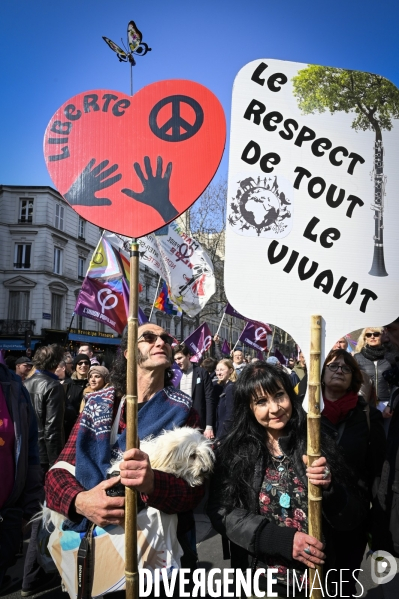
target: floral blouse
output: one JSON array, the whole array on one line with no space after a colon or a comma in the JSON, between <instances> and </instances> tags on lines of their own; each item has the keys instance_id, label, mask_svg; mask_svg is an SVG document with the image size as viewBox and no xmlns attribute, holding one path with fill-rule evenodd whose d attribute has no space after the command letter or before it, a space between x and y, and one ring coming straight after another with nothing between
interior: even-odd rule
<instances>
[{"instance_id":1,"label":"floral blouse","mask_svg":"<svg viewBox=\"0 0 399 599\"><path fill-rule=\"evenodd\" d=\"M286 455L279 458L270 458L268 467L266 469L259 497L259 504L260 514L266 516L269 521L277 525L292 527L307 534L308 530L307 512L308 502L307 491L302 482L296 475L291 462ZM284 565L282 558L270 556L265 556L265 567L278 569L276 576L278 582L286 586L287 578L287 565ZM296 577L301 583L306 567L302 569L296 569ZM290 575L290 584L292 584L292 575Z\"/></svg>"}]
</instances>

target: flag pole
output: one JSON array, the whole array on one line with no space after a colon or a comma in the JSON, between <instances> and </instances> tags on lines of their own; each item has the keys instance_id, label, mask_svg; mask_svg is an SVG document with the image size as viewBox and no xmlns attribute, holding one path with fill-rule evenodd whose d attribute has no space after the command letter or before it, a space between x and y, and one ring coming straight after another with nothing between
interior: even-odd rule
<instances>
[{"instance_id":1,"label":"flag pole","mask_svg":"<svg viewBox=\"0 0 399 599\"><path fill-rule=\"evenodd\" d=\"M151 322L151 318L153 313L154 305L155 307L155 302L158 296L158 292L160 284L161 278L161 276L159 276L159 278L156 291L153 302L149 318L149 322Z\"/></svg>"},{"instance_id":2,"label":"flag pole","mask_svg":"<svg viewBox=\"0 0 399 599\"><path fill-rule=\"evenodd\" d=\"M218 335L224 319L226 313L224 311L221 319L216 333L214 334L217 335Z\"/></svg>"},{"instance_id":3,"label":"flag pole","mask_svg":"<svg viewBox=\"0 0 399 599\"><path fill-rule=\"evenodd\" d=\"M307 431L307 457L309 466L321 456L320 435L320 426L321 422L320 409L320 383L321 361L321 315L311 315L311 333L308 398ZM309 479L308 486L308 534L322 541L322 487L313 485ZM316 577L316 569L320 580L322 580L322 568L319 564L315 569L309 567L309 574L310 588L313 589L313 582ZM319 588L316 580L315 588L310 594L311 599L321 599L321 589Z\"/></svg>"},{"instance_id":4,"label":"flag pole","mask_svg":"<svg viewBox=\"0 0 399 599\"><path fill-rule=\"evenodd\" d=\"M267 357L269 357L271 352L271 348L272 350L275 334L275 328L276 328L273 324L273 330L271 342L270 347L268 351Z\"/></svg>"},{"instance_id":5,"label":"flag pole","mask_svg":"<svg viewBox=\"0 0 399 599\"><path fill-rule=\"evenodd\" d=\"M240 340L240 338L245 329L246 325L247 325L246 321L244 321L244 325L241 335L239 335L239 336L236 343L235 344L232 350L231 351L231 355L232 355L236 347Z\"/></svg>"},{"instance_id":6,"label":"flag pole","mask_svg":"<svg viewBox=\"0 0 399 599\"><path fill-rule=\"evenodd\" d=\"M130 253L130 291L128 325L127 372L126 405L127 409L126 425L126 450L138 447L137 416L138 412L137 381L137 350L138 328L138 312L139 300L138 296L139 278L139 247L136 239L132 239ZM138 599L139 595L137 548L137 508L136 491L126 486L125 491L125 559L126 593L126 599Z\"/></svg>"}]
</instances>

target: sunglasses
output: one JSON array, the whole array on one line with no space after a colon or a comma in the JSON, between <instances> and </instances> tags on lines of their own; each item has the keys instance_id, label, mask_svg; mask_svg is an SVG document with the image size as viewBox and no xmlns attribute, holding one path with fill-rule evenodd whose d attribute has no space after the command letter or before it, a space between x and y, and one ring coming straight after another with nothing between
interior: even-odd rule
<instances>
[{"instance_id":1,"label":"sunglasses","mask_svg":"<svg viewBox=\"0 0 399 599\"><path fill-rule=\"evenodd\" d=\"M374 337L376 338L380 337L381 333L379 332L367 332L369 333L365 333L365 337L368 338Z\"/></svg>"},{"instance_id":2,"label":"sunglasses","mask_svg":"<svg viewBox=\"0 0 399 599\"><path fill-rule=\"evenodd\" d=\"M334 362L326 366L328 369L333 372L338 372L339 369L341 369L342 373L347 374L352 373L352 369L348 366L344 364L345 365L338 364Z\"/></svg>"},{"instance_id":3,"label":"sunglasses","mask_svg":"<svg viewBox=\"0 0 399 599\"><path fill-rule=\"evenodd\" d=\"M82 362L77 363L77 366L90 366L90 364L89 363L85 361L80 361Z\"/></svg>"},{"instance_id":4,"label":"sunglasses","mask_svg":"<svg viewBox=\"0 0 399 599\"><path fill-rule=\"evenodd\" d=\"M145 332L141 334L142 335L138 338L138 342L143 341L148 342L146 343L154 344L158 338L161 338L164 343L171 345L175 343L175 339L166 333L156 334L152 332Z\"/></svg>"}]
</instances>

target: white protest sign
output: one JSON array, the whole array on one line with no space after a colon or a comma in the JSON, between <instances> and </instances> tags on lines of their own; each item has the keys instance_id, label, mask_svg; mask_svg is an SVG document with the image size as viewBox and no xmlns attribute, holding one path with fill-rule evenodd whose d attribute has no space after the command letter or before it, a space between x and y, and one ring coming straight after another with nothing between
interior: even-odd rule
<instances>
[{"instance_id":1,"label":"white protest sign","mask_svg":"<svg viewBox=\"0 0 399 599\"><path fill-rule=\"evenodd\" d=\"M399 147L399 90L386 79L372 74L262 58L244 66L236 77L233 90L230 145L226 235L225 286L227 297L237 310L254 320L271 322L289 332L309 358L310 340L310 315L322 314L326 353L341 336L357 328L382 325L392 321L399 316L399 261L398 257L399 185L398 151Z\"/></svg>"}]
</instances>

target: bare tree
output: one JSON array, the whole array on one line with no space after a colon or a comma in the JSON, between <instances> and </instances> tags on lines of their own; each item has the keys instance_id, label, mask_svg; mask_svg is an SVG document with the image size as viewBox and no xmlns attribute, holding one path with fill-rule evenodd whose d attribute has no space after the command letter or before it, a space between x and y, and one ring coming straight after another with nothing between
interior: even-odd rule
<instances>
[{"instance_id":1,"label":"bare tree","mask_svg":"<svg viewBox=\"0 0 399 599\"><path fill-rule=\"evenodd\" d=\"M225 231L227 196L227 180L223 178L211 183L191 208L182 215L185 228L206 250L213 264L216 281L216 292L196 319L197 326L209 316L220 317L227 301L224 290L224 264L225 242Z\"/></svg>"}]
</instances>

